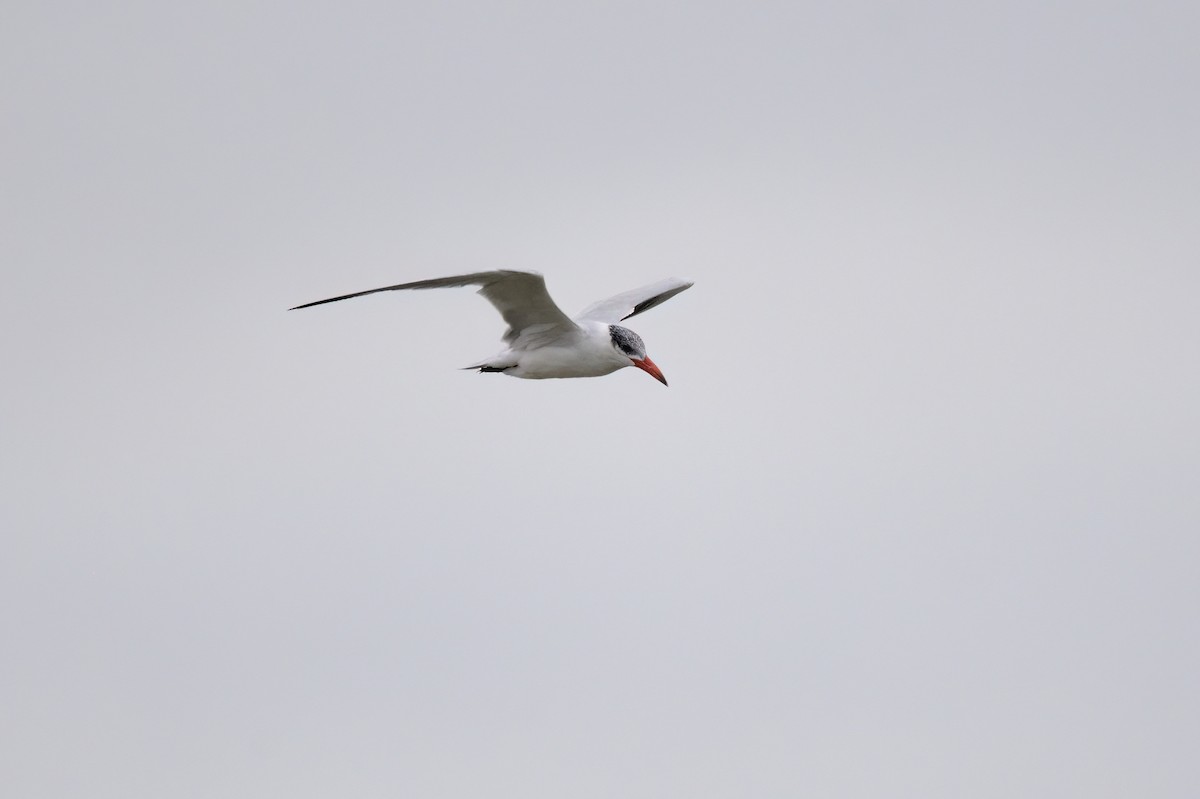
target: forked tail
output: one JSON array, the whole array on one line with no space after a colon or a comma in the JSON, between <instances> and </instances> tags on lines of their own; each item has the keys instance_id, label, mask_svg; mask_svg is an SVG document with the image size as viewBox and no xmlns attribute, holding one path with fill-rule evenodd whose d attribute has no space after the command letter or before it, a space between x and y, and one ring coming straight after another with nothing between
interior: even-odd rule
<instances>
[{"instance_id":1,"label":"forked tail","mask_svg":"<svg viewBox=\"0 0 1200 799\"><path fill-rule=\"evenodd\" d=\"M481 373L502 373L517 366L517 361L512 358L501 356L497 356L461 369L466 370L476 370Z\"/></svg>"}]
</instances>

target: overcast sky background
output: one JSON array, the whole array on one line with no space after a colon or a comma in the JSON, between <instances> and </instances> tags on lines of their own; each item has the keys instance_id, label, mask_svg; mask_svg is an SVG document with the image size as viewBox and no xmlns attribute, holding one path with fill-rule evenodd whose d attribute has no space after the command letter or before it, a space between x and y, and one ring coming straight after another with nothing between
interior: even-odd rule
<instances>
[{"instance_id":1,"label":"overcast sky background","mask_svg":"<svg viewBox=\"0 0 1200 799\"><path fill-rule=\"evenodd\" d=\"M0 625L0 788L11 797L895 797L1189 797L1200 783L1200 324L1200 5L1183 2L821 3L6 3L0 13L0 259L3 263ZM537 269L565 311L672 274L697 281L693 289L631 322L672 387L631 369L597 380L527 381L455 370L500 350L501 319L471 290L387 294L287 314L291 305L379 285L492 268Z\"/></svg>"}]
</instances>

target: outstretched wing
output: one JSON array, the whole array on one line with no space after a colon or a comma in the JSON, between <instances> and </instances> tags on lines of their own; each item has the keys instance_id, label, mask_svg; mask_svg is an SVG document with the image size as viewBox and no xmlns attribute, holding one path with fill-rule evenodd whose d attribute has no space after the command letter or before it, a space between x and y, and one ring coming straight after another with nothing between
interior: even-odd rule
<instances>
[{"instance_id":1,"label":"outstretched wing","mask_svg":"<svg viewBox=\"0 0 1200 799\"><path fill-rule=\"evenodd\" d=\"M294 310L385 291L412 289L416 290L477 285L481 287L479 292L495 306L509 326L503 339L511 345L521 338L525 347L539 346L561 336L580 331L578 326L559 309L547 292L543 276L535 273L509 270L496 270L406 283L358 292L300 305L288 310Z\"/></svg>"},{"instance_id":2,"label":"outstretched wing","mask_svg":"<svg viewBox=\"0 0 1200 799\"><path fill-rule=\"evenodd\" d=\"M594 321L612 323L622 321L657 306L679 293L691 287L694 283L676 278L669 278L653 284L619 294L591 305L575 318L579 321Z\"/></svg>"}]
</instances>

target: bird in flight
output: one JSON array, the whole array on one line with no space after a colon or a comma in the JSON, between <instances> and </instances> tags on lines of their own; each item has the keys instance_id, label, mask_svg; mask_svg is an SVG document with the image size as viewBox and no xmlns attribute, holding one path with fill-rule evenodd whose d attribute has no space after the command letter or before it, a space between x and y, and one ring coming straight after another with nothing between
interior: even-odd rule
<instances>
[{"instance_id":1,"label":"bird in flight","mask_svg":"<svg viewBox=\"0 0 1200 799\"><path fill-rule=\"evenodd\" d=\"M466 368L530 379L592 377L607 375L627 366L636 366L666 385L667 381L659 368L647 355L643 340L634 332L618 323L652 308L692 286L692 282L671 278L617 295L590 305L572 320L549 297L542 275L525 271L497 270L406 283L353 293L300 305L288 310L295 310L385 291L457 287L477 285L480 293L496 307L508 325L503 337L509 348L493 357Z\"/></svg>"}]
</instances>

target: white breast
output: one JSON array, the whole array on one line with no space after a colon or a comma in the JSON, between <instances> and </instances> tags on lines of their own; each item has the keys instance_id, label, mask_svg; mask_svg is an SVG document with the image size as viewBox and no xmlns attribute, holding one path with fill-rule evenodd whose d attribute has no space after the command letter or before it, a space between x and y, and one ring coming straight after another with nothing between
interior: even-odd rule
<instances>
[{"instance_id":1,"label":"white breast","mask_svg":"<svg viewBox=\"0 0 1200 799\"><path fill-rule=\"evenodd\" d=\"M513 353L517 358L517 367L505 371L508 375L530 379L592 377L607 375L631 364L630 360L612 346L610 333L606 324L591 322L581 324L584 334L558 345L551 345Z\"/></svg>"}]
</instances>

